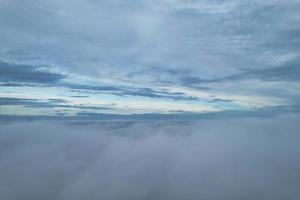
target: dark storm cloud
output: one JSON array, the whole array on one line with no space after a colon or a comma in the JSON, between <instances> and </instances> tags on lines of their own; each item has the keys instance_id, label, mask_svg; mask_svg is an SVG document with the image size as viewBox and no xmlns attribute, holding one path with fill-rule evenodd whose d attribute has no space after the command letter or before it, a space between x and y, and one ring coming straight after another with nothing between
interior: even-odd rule
<instances>
[{"instance_id":1,"label":"dark storm cloud","mask_svg":"<svg viewBox=\"0 0 300 200\"><path fill-rule=\"evenodd\" d=\"M197 121L183 123L145 122L123 123L115 122L80 125L65 125L57 121L45 121L26 123L1 124L0 130L0 198L14 200L29 198L33 200L44 199L70 200L87 199L94 200L99 199L114 200L119 199L138 200L149 199L166 200L223 199L227 200L254 199L260 200L269 199L277 200L286 199L297 199L299 195L299 172L300 162L298 153L299 147L299 115L288 115L277 118L261 119L251 118L232 120Z\"/></svg>"},{"instance_id":2,"label":"dark storm cloud","mask_svg":"<svg viewBox=\"0 0 300 200\"><path fill-rule=\"evenodd\" d=\"M56 73L54 73L47 71L40 70L38 66L28 65L26 65L12 64L0 61L0 81L5 83L6 82L10 82L31 83L52 84L54 84L65 78L65 75Z\"/></svg>"}]
</instances>

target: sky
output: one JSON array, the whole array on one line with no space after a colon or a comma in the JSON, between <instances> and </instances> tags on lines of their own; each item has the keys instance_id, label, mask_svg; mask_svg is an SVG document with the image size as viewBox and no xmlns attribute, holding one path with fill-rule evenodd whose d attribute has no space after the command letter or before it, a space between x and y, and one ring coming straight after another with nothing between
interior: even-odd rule
<instances>
[{"instance_id":1,"label":"sky","mask_svg":"<svg viewBox=\"0 0 300 200\"><path fill-rule=\"evenodd\" d=\"M0 199L7 200L161 200L300 200L300 145L300 0L95 0L0 0Z\"/></svg>"},{"instance_id":2,"label":"sky","mask_svg":"<svg viewBox=\"0 0 300 200\"><path fill-rule=\"evenodd\" d=\"M132 0L128 1L118 0L105 1L85 0L49 0L45 1L33 0L0 0L0 117L5 119L16 118L37 118L41 117L52 118L116 118L125 116L136 118L181 118L200 117L218 114L261 115L271 111L275 113L299 111L300 90L300 41L299 16L300 0L242 0L225 1L221 0Z\"/></svg>"}]
</instances>

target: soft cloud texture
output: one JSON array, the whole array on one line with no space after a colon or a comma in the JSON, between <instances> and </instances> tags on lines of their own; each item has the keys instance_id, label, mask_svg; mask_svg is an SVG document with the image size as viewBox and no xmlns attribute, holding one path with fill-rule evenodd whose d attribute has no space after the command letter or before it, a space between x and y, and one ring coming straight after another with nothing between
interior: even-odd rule
<instances>
[{"instance_id":1,"label":"soft cloud texture","mask_svg":"<svg viewBox=\"0 0 300 200\"><path fill-rule=\"evenodd\" d=\"M49 199L53 200L84 199L165 199L207 199L228 199L232 200L247 199L290 199L295 200L299 198L299 170L300 164L299 153L299 115L286 115L278 117L265 119L257 118L206 120L190 122L168 122L150 121L146 122L124 121L98 122L93 123L48 121L22 122L0 125L0 198L13 200L22 199Z\"/></svg>"},{"instance_id":2,"label":"soft cloud texture","mask_svg":"<svg viewBox=\"0 0 300 200\"><path fill-rule=\"evenodd\" d=\"M108 200L122 199L127 200L177 200L213 200L218 199L231 200L300 199L299 119L300 102L300 27L300 0L142 0L75 0L0 0L0 199L61 200L103 199Z\"/></svg>"},{"instance_id":3,"label":"soft cloud texture","mask_svg":"<svg viewBox=\"0 0 300 200\"><path fill-rule=\"evenodd\" d=\"M132 0L128 1L114 0L110 1L78 0L55 0L43 1L1 0L0 5L0 47L0 96L8 98L31 98L23 94L21 86L31 86L30 91L43 99L58 98L69 102L74 106L78 106L83 102L77 99L70 99L71 96L90 96L85 101L86 106L100 106L111 103L119 110L115 113L164 113L181 111L197 113L234 110L248 110L273 106L299 106L299 29L296 25L300 23L299 9L300 5L298 0L281 1L277 0L234 0L230 1L216 0L148 0L142 1ZM12 107L10 113L17 109ZM41 88L41 84L48 87ZM47 91L47 95L41 91Z\"/></svg>"}]
</instances>

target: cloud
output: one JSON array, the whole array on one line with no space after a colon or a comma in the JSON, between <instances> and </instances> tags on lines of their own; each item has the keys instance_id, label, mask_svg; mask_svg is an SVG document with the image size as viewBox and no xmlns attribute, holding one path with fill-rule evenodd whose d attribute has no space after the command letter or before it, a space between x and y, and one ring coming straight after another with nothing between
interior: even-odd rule
<instances>
[{"instance_id":1,"label":"cloud","mask_svg":"<svg viewBox=\"0 0 300 200\"><path fill-rule=\"evenodd\" d=\"M0 69L1 92L13 89L20 93L21 89L16 84L23 86L43 84L52 87L61 87L55 91L51 88L47 88L49 98L60 95L59 90L75 91L69 96L88 96L102 99L103 96L115 95L120 104L130 104L129 100L151 100L165 103L175 101L183 103L187 106L195 105L193 109L176 108L176 110L188 111L195 110L200 106L214 106L224 110L250 108L251 104L257 107L270 106L294 106L299 98L298 86L299 82L299 42L297 36L299 31L294 24L299 24L298 9L300 5L297 0L281 1L276 0L266 1L215 1L197 0L187 1L175 0L133 1L127 2L116 0L110 2L100 1L85 1L79 0L75 2L69 0L29 1L12 0L0 2L0 41L1 45L0 59L6 61ZM212 95L217 99L225 101L212 100Z\"/></svg>"},{"instance_id":2,"label":"cloud","mask_svg":"<svg viewBox=\"0 0 300 200\"><path fill-rule=\"evenodd\" d=\"M282 2L276 0L268 1L234 1L230 2L218 1L171 1L167 0L149 1L133 1L125 4L121 1L114 1L110 3L102 1L79 1L75 3L68 0L63 2L55 0L45 2L12 0L1 3L1 18L0 25L4 28L0 38L2 45L2 57L14 60L47 63L51 66L57 66L81 74L110 79L117 81L130 81L142 83L148 80L140 79L139 75L129 78L129 74L149 70L154 66L164 70L170 68L174 70L189 70L199 78L208 79L231 75L243 69L260 69L270 65L270 61L287 53L297 53L297 29L291 27L300 22L297 16L299 4L297 0ZM152 81L155 77L147 77Z\"/></svg>"},{"instance_id":3,"label":"cloud","mask_svg":"<svg viewBox=\"0 0 300 200\"><path fill-rule=\"evenodd\" d=\"M300 95L299 46L300 0L142 0L110 0L49 0L45 1L31 0L0 0L0 199L50 199L83 199L128 200L155 199L160 200L193 199L238 199L296 199L299 195L299 131Z\"/></svg>"},{"instance_id":4,"label":"cloud","mask_svg":"<svg viewBox=\"0 0 300 200\"><path fill-rule=\"evenodd\" d=\"M160 91L149 88L130 87L126 86L121 87L106 85L102 85L98 84L96 85L80 83L74 83L63 80L69 77L65 74L50 72L37 66L30 65L12 64L5 62L0 62L0 76L1 86L9 87L36 86L36 87L41 86L38 84L46 84L50 87L54 86L57 87L66 87L72 89L76 89L77 92L100 92L112 94L122 96L139 96L155 98L163 98L177 100L196 100L199 98L187 96L183 93L173 93L166 91Z\"/></svg>"},{"instance_id":5,"label":"cloud","mask_svg":"<svg viewBox=\"0 0 300 200\"><path fill-rule=\"evenodd\" d=\"M200 80L196 79L199 83L212 82L234 81L244 80L251 79L257 79L263 81L290 81L299 82L300 80L300 72L299 67L300 61L299 59L295 59L293 60L288 62L281 65L281 66L264 69L254 70L248 70L248 71L226 77L213 80Z\"/></svg>"},{"instance_id":6,"label":"cloud","mask_svg":"<svg viewBox=\"0 0 300 200\"><path fill-rule=\"evenodd\" d=\"M71 111L75 112L82 112L86 111L91 112L96 112L108 110L113 109L113 107L109 107L109 105L105 106L94 106L78 104L75 104L62 99L33 99L11 98L0 98L0 108L4 106L22 106L26 109L27 108L39 108L37 109L45 108L49 108L52 112L47 111L49 112L44 113L44 117L54 118L63 116L67 114ZM37 117L32 118L34 119L38 119L39 115L37 113ZM28 116L24 116L20 118L24 118L26 120ZM1 112L2 117L3 119L5 114ZM54 112L55 110L54 114L53 116L53 110ZM28 118L33 119L30 117Z\"/></svg>"},{"instance_id":7,"label":"cloud","mask_svg":"<svg viewBox=\"0 0 300 200\"><path fill-rule=\"evenodd\" d=\"M109 94L113 94L119 96L134 96L147 97L161 99L183 100L198 100L200 99L192 96L189 96L184 93L180 92L170 92L166 90L161 90L149 88L141 87L115 86L100 86L80 84L75 84L63 83L65 84L61 84L61 86L68 87L79 93L95 93L100 92Z\"/></svg>"},{"instance_id":8,"label":"cloud","mask_svg":"<svg viewBox=\"0 0 300 200\"><path fill-rule=\"evenodd\" d=\"M160 120L168 122L169 121L177 121L178 123L186 121L228 119L241 119L250 117L263 118L261 119L277 116L281 116L289 113L294 114L300 113L300 105L286 106L278 106L259 108L252 106L252 110L227 110L223 111L197 112L190 112L183 110L172 110L166 114L158 112L135 114L136 113L128 114L120 114L117 108L113 107L116 105L97 106L79 105L56 104L50 103L46 101L34 100L25 99L27 100L8 98L0 99L1 106L9 105L12 106L21 105L27 108L50 108L50 110L43 111L33 115L31 114L13 113L8 114L3 111L0 115L0 122L8 123L12 122L25 121L57 120L61 121L81 123L93 123L99 121L103 121L107 122L114 121L156 121ZM106 112L108 111L118 111L116 112ZM218 99L217 102L221 102ZM19 107L14 109L20 109Z\"/></svg>"},{"instance_id":9,"label":"cloud","mask_svg":"<svg viewBox=\"0 0 300 200\"><path fill-rule=\"evenodd\" d=\"M214 79L204 79L189 75L178 76L178 78L182 83L184 85L190 87L201 88L201 86L205 87L209 87L214 88L211 84L215 83L230 82L236 82L254 79L254 80L258 80L263 82L267 81L276 82L280 81L287 82L285 81L294 82L300 82L300 67L299 69L300 61L298 57L291 60L287 61L283 63L278 66L260 69L249 69L239 73L232 75L218 78Z\"/></svg>"},{"instance_id":10,"label":"cloud","mask_svg":"<svg viewBox=\"0 0 300 200\"><path fill-rule=\"evenodd\" d=\"M39 69L39 67L37 66L12 64L4 62L0 62L0 81L6 83L14 82L21 83L30 83L49 84L53 84L65 78L65 75L51 72Z\"/></svg>"},{"instance_id":11,"label":"cloud","mask_svg":"<svg viewBox=\"0 0 300 200\"><path fill-rule=\"evenodd\" d=\"M298 59L292 62L286 63L282 66L281 66L274 68L269 69L257 70L246 72L239 75L228 77L228 79L233 79L231 80L238 79L243 79L241 78L247 79L247 78L251 79L251 78L269 81L294 81L299 82L300 80L300 70L299 68L300 60Z\"/></svg>"},{"instance_id":12,"label":"cloud","mask_svg":"<svg viewBox=\"0 0 300 200\"><path fill-rule=\"evenodd\" d=\"M288 115L266 119L258 119L254 118L185 122L181 123L167 122L104 122L88 124L64 124L58 121L22 122L7 124L1 124L0 139L0 198L15 200L22 198L39 199L70 199L74 200L79 199L147 199L233 199L296 199L299 195L299 183L298 170L300 165L298 140L299 142L299 115Z\"/></svg>"}]
</instances>

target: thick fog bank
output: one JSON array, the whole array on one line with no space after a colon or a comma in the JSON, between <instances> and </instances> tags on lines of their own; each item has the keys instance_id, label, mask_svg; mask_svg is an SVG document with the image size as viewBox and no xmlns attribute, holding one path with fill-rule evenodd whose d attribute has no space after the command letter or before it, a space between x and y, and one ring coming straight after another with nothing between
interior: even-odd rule
<instances>
[{"instance_id":1,"label":"thick fog bank","mask_svg":"<svg viewBox=\"0 0 300 200\"><path fill-rule=\"evenodd\" d=\"M206 200L237 200L284 199L295 200L300 199L300 115L289 115L270 119L251 118L245 119L231 119L183 122L110 122L85 124L67 123L51 121L19 122L8 124L0 124L0 199L7 200L80 200L84 199L93 200L112 200L116 199L125 200L193 200L197 199Z\"/></svg>"}]
</instances>

